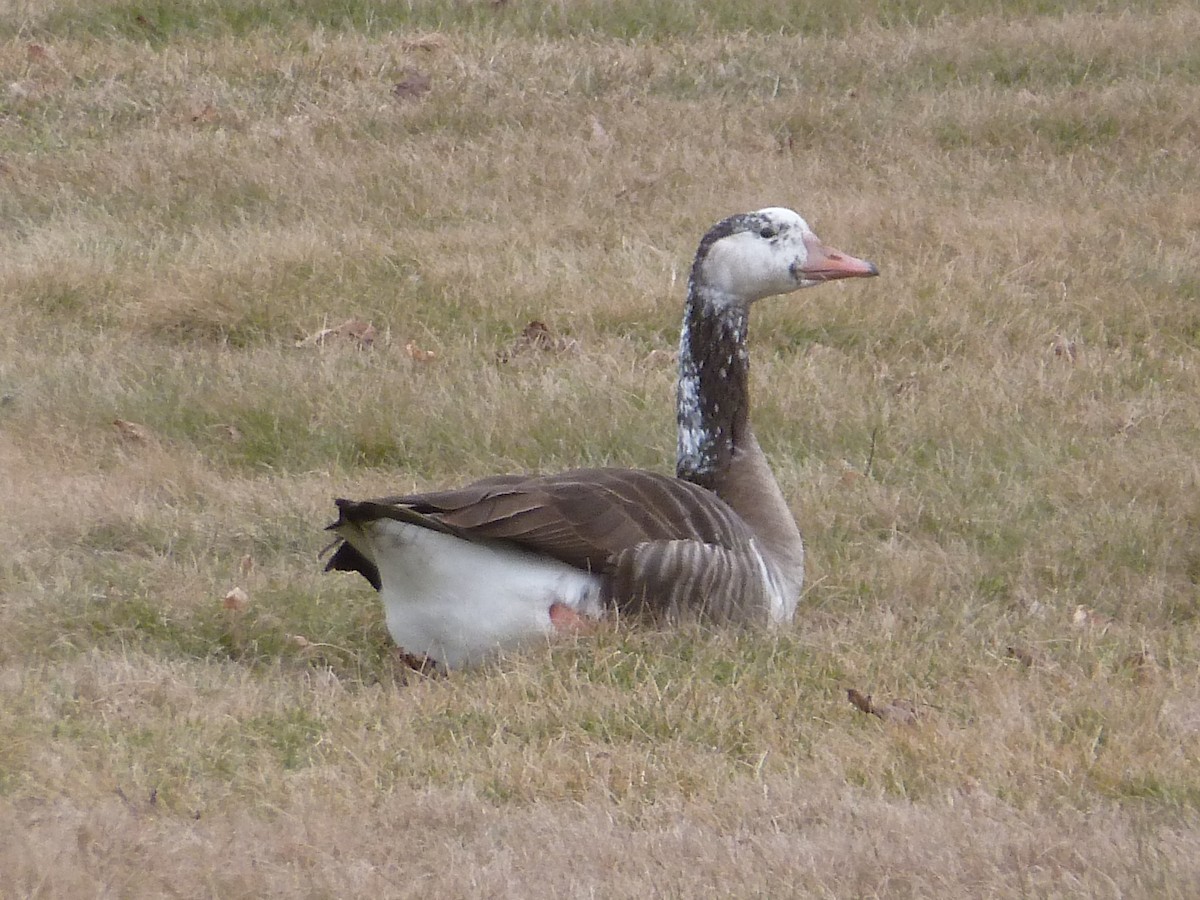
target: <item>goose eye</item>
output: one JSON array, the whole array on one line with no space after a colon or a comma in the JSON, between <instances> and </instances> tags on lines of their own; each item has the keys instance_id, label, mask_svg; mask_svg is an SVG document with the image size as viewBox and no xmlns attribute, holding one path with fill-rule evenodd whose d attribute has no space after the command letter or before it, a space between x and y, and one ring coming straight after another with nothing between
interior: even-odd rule
<instances>
[{"instance_id":1,"label":"goose eye","mask_svg":"<svg viewBox=\"0 0 1200 900\"><path fill-rule=\"evenodd\" d=\"M765 239L769 239L775 237L778 232L773 226L763 226L758 232L760 236Z\"/></svg>"}]
</instances>

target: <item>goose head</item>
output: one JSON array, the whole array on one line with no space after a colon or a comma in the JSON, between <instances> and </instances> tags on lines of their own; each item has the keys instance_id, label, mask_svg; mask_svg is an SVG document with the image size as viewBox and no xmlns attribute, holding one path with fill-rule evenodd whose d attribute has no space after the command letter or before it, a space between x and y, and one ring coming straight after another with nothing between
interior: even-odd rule
<instances>
[{"instance_id":1,"label":"goose head","mask_svg":"<svg viewBox=\"0 0 1200 900\"><path fill-rule=\"evenodd\" d=\"M751 303L837 279L878 275L875 265L823 244L800 215L789 209L772 207L732 216L715 224L701 240L691 271L681 333L677 395L678 445L676 475L718 493L739 448L755 447L750 431L747 333Z\"/></svg>"},{"instance_id":2,"label":"goose head","mask_svg":"<svg viewBox=\"0 0 1200 900\"><path fill-rule=\"evenodd\" d=\"M702 295L703 299L718 306L746 306L760 299L788 293L836 279L875 276L879 272L874 264L839 251L823 243L799 214L787 208L771 207L726 218L713 227L702 240L692 269L691 290Z\"/></svg>"}]
</instances>

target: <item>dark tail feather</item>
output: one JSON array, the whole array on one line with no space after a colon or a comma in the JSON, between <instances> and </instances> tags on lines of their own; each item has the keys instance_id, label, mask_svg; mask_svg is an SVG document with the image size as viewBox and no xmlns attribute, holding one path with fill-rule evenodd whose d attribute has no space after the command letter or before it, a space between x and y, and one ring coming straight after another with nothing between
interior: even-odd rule
<instances>
[{"instance_id":1,"label":"dark tail feather","mask_svg":"<svg viewBox=\"0 0 1200 900\"><path fill-rule=\"evenodd\" d=\"M325 571L344 571L359 572L377 591L381 590L381 580L378 567L345 539L339 539L322 551L322 557L332 546L337 548L325 566ZM327 526L326 530L335 530L351 521L346 513L359 505L351 501L339 498L335 501L339 510L339 517L337 521Z\"/></svg>"},{"instance_id":2,"label":"dark tail feather","mask_svg":"<svg viewBox=\"0 0 1200 900\"><path fill-rule=\"evenodd\" d=\"M343 541L326 564L325 571L350 571L360 573L377 591L381 590L381 580L378 568L347 541Z\"/></svg>"}]
</instances>

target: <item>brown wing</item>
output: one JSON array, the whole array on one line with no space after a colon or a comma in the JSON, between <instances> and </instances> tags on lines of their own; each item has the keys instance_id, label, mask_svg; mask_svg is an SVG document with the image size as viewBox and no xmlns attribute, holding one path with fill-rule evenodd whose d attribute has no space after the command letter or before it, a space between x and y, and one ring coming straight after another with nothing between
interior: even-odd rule
<instances>
[{"instance_id":1,"label":"brown wing","mask_svg":"<svg viewBox=\"0 0 1200 900\"><path fill-rule=\"evenodd\" d=\"M468 539L505 541L591 571L610 572L618 554L649 542L680 541L696 542L742 551L752 538L749 528L731 508L709 491L676 478L642 470L600 468L569 471L549 476L507 476L486 479L458 489L394 497L360 503L338 502L344 520L354 521L390 517L442 530Z\"/></svg>"}]
</instances>

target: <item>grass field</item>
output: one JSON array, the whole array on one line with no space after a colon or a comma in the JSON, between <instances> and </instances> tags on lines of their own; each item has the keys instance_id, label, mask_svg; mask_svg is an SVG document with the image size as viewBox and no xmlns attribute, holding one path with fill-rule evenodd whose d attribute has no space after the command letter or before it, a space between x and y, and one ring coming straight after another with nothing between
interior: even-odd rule
<instances>
[{"instance_id":1,"label":"grass field","mask_svg":"<svg viewBox=\"0 0 1200 900\"><path fill-rule=\"evenodd\" d=\"M1200 896L1200 12L1189 2L784 2L583 0L378 4L361 0L1 0L0 18L0 897L595 896ZM795 625L778 634L612 629L443 679L418 677L395 661L376 597L361 578L320 572L332 500L464 482L489 473L607 464L672 470L674 350L687 268L701 233L720 216L769 205L795 206L831 244L879 264L880 279L824 287L758 307L752 341L756 429L808 541L809 582ZM852 706L846 690L914 703L916 721L890 721ZM520 340L530 320L546 323L552 347Z\"/></svg>"}]
</instances>

